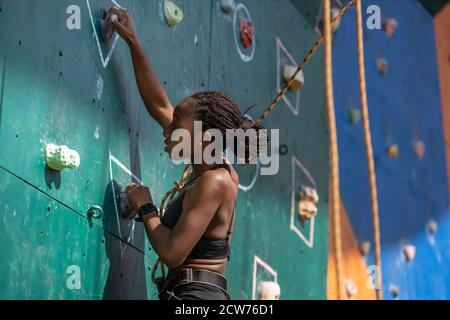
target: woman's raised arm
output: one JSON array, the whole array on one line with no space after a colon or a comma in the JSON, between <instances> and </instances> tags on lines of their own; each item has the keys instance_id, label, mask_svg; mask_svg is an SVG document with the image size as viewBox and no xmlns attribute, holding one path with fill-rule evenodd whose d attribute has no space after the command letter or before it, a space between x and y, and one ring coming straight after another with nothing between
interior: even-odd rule
<instances>
[{"instance_id":1,"label":"woman's raised arm","mask_svg":"<svg viewBox=\"0 0 450 320\"><path fill-rule=\"evenodd\" d=\"M164 89L160 83L150 64L140 43L134 27L131 15L127 10L113 6L109 11L106 19L110 21L116 31L127 43L130 49L134 68L135 76L139 91L148 112L160 125L164 130L168 127L172 121L173 113L173 107Z\"/></svg>"}]
</instances>

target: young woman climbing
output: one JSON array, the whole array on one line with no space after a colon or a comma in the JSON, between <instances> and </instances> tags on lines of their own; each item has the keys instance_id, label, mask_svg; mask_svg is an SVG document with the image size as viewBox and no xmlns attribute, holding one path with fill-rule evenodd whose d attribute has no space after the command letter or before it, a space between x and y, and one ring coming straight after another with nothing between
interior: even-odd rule
<instances>
[{"instance_id":1,"label":"young woman climbing","mask_svg":"<svg viewBox=\"0 0 450 320\"><path fill-rule=\"evenodd\" d=\"M204 162L193 164L191 177L184 185L179 194L168 206L163 217L159 216L148 187L132 184L125 189L130 203L143 221L149 241L163 263L168 266L169 271L164 281L158 285L159 299L230 299L227 288L227 281L224 275L230 252L230 238L234 223L235 203L237 198L239 181L238 175L231 164L223 155L224 162L209 165ZM175 129L186 129L194 138L194 121L202 121L203 131L217 128L225 138L227 129L254 129L259 133L262 128L247 118L233 100L223 93L212 91L200 92L184 99L174 108L153 70L138 39L130 13L124 9L113 7L108 13L107 18L112 24L117 33L127 42L131 53L137 84L144 103L149 113L162 127L166 151L170 154L174 147L171 136ZM200 142L201 152L208 146L208 142ZM194 154L183 154L183 158L191 158L193 163ZM191 139L191 150L195 150L195 139Z\"/></svg>"}]
</instances>

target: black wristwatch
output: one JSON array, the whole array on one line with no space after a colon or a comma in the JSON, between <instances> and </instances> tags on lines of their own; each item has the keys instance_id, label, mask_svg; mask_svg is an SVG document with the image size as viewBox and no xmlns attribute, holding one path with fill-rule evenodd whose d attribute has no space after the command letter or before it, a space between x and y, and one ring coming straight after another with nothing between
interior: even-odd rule
<instances>
[{"instance_id":1,"label":"black wristwatch","mask_svg":"<svg viewBox=\"0 0 450 320\"><path fill-rule=\"evenodd\" d=\"M146 215L151 213L156 212L156 214L158 214L158 210L156 206L152 203L147 203L139 208L138 210L138 214L139 218L134 219L139 222L141 222L143 221L142 217Z\"/></svg>"}]
</instances>

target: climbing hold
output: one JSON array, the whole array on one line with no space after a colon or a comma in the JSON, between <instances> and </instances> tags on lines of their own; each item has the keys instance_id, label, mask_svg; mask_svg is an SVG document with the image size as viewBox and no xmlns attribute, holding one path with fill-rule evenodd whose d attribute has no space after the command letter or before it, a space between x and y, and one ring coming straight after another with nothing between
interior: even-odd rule
<instances>
[{"instance_id":1,"label":"climbing hold","mask_svg":"<svg viewBox=\"0 0 450 320\"><path fill-rule=\"evenodd\" d=\"M305 82L304 77L303 71L301 69L300 71L294 79L294 80L289 89L293 91L297 91L301 89ZM297 69L297 66L285 65L284 68L283 77L286 83L287 83L294 74Z\"/></svg>"},{"instance_id":2,"label":"climbing hold","mask_svg":"<svg viewBox=\"0 0 450 320\"><path fill-rule=\"evenodd\" d=\"M338 7L333 7L331 10L331 15L333 20L336 19L335 23L333 25L332 32L336 32L340 26L341 24L341 17L337 18L339 14L341 9Z\"/></svg>"},{"instance_id":3,"label":"climbing hold","mask_svg":"<svg viewBox=\"0 0 450 320\"><path fill-rule=\"evenodd\" d=\"M437 232L437 230L438 226L436 221L432 220L427 224L427 229L430 234L433 235Z\"/></svg>"},{"instance_id":4,"label":"climbing hold","mask_svg":"<svg viewBox=\"0 0 450 320\"><path fill-rule=\"evenodd\" d=\"M348 116L350 124L354 125L358 123L361 119L361 112L359 109L352 107L348 109Z\"/></svg>"},{"instance_id":5,"label":"climbing hold","mask_svg":"<svg viewBox=\"0 0 450 320\"><path fill-rule=\"evenodd\" d=\"M407 245L403 247L403 253L405 257L407 262L412 262L414 259L416 252L416 247L413 245Z\"/></svg>"},{"instance_id":6,"label":"climbing hold","mask_svg":"<svg viewBox=\"0 0 450 320\"><path fill-rule=\"evenodd\" d=\"M298 214L301 221L308 220L306 219L311 219L316 215L318 210L317 206L316 206L319 200L319 197L316 190L311 187L302 186L299 195L298 210Z\"/></svg>"},{"instance_id":7,"label":"climbing hold","mask_svg":"<svg viewBox=\"0 0 450 320\"><path fill-rule=\"evenodd\" d=\"M67 146L63 145L59 146L54 144L48 144L45 149L45 161L48 167L54 170L61 171L67 168L70 169L75 169L79 167L80 163L80 157L78 153L74 150L69 149Z\"/></svg>"},{"instance_id":8,"label":"climbing hold","mask_svg":"<svg viewBox=\"0 0 450 320\"><path fill-rule=\"evenodd\" d=\"M164 0L164 14L167 24L171 27L172 27L179 23L183 20L183 11L172 2L168 0Z\"/></svg>"},{"instance_id":9,"label":"climbing hold","mask_svg":"<svg viewBox=\"0 0 450 320\"><path fill-rule=\"evenodd\" d=\"M349 279L345 279L345 281L344 283L347 295L348 298L351 299L355 297L357 293L357 288L353 281Z\"/></svg>"},{"instance_id":10,"label":"climbing hold","mask_svg":"<svg viewBox=\"0 0 450 320\"><path fill-rule=\"evenodd\" d=\"M101 32L102 38L104 42L108 42L112 37L115 31L113 26L111 22L105 19L101 21ZM118 20L118 16L116 14L112 14L111 16L111 20L113 21L117 21Z\"/></svg>"},{"instance_id":11,"label":"climbing hold","mask_svg":"<svg viewBox=\"0 0 450 320\"><path fill-rule=\"evenodd\" d=\"M254 28L253 23L249 20L241 17L240 22L240 39L242 44L244 48L249 48L253 45L254 33Z\"/></svg>"},{"instance_id":12,"label":"climbing hold","mask_svg":"<svg viewBox=\"0 0 450 320\"><path fill-rule=\"evenodd\" d=\"M392 144L394 145L389 146L387 150L388 155L393 159L395 159L397 158L399 153L399 149L397 144Z\"/></svg>"},{"instance_id":13,"label":"climbing hold","mask_svg":"<svg viewBox=\"0 0 450 320\"><path fill-rule=\"evenodd\" d=\"M385 75L387 73L388 69L388 65L389 65L387 60L383 58L378 58L377 61L377 67L380 74Z\"/></svg>"},{"instance_id":14,"label":"climbing hold","mask_svg":"<svg viewBox=\"0 0 450 320\"><path fill-rule=\"evenodd\" d=\"M365 241L361 243L359 247L360 251L362 255L367 256L370 251L371 245L370 241Z\"/></svg>"},{"instance_id":15,"label":"climbing hold","mask_svg":"<svg viewBox=\"0 0 450 320\"><path fill-rule=\"evenodd\" d=\"M236 7L235 0L221 0L221 7L222 11L228 14L234 11L235 7Z\"/></svg>"},{"instance_id":16,"label":"climbing hold","mask_svg":"<svg viewBox=\"0 0 450 320\"><path fill-rule=\"evenodd\" d=\"M128 200L128 196L126 192L121 192L120 195L120 206L123 218L128 219L132 219L135 215L136 217L136 212L134 211L130 205Z\"/></svg>"},{"instance_id":17,"label":"climbing hold","mask_svg":"<svg viewBox=\"0 0 450 320\"><path fill-rule=\"evenodd\" d=\"M390 287L390 291L392 295L394 298L398 298L399 296L400 290L398 286L391 284Z\"/></svg>"},{"instance_id":18,"label":"climbing hold","mask_svg":"<svg viewBox=\"0 0 450 320\"><path fill-rule=\"evenodd\" d=\"M423 159L423 158L425 154L425 146L424 142L420 141L416 141L414 144L414 151L416 155L419 159Z\"/></svg>"},{"instance_id":19,"label":"climbing hold","mask_svg":"<svg viewBox=\"0 0 450 320\"><path fill-rule=\"evenodd\" d=\"M392 19L388 19L383 25L383 28L384 32L387 37L392 37L394 34L397 28L398 24L396 20L391 18Z\"/></svg>"},{"instance_id":20,"label":"climbing hold","mask_svg":"<svg viewBox=\"0 0 450 320\"><path fill-rule=\"evenodd\" d=\"M259 300L279 300L280 298L281 290L279 284L275 282L271 281L261 281L263 282L260 282L259 292L260 290Z\"/></svg>"}]
</instances>

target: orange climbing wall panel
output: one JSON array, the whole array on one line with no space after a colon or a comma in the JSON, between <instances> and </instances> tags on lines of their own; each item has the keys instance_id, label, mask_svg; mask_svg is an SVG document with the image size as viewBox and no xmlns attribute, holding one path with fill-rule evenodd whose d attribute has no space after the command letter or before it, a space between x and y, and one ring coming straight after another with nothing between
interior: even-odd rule
<instances>
[{"instance_id":1,"label":"orange climbing wall panel","mask_svg":"<svg viewBox=\"0 0 450 320\"><path fill-rule=\"evenodd\" d=\"M437 57L439 69L440 86L443 123L445 138L445 147L447 159L447 171L450 176L450 2L435 16L435 25L436 45Z\"/></svg>"},{"instance_id":2,"label":"orange climbing wall panel","mask_svg":"<svg viewBox=\"0 0 450 320\"><path fill-rule=\"evenodd\" d=\"M356 295L350 299L355 300L376 300L375 291L368 288L367 283L368 278L367 265L362 255L359 250L359 247L350 222L347 215L344 205L341 200L340 220L341 219L342 246L343 258L343 278L351 280L357 288ZM334 236L333 227L334 221L330 207L329 226L329 252L327 282L327 296L329 300L335 300L338 298L337 293L337 281L336 266L334 256ZM332 198L330 189L330 199Z\"/></svg>"}]
</instances>

